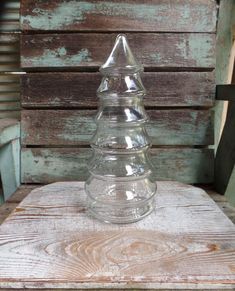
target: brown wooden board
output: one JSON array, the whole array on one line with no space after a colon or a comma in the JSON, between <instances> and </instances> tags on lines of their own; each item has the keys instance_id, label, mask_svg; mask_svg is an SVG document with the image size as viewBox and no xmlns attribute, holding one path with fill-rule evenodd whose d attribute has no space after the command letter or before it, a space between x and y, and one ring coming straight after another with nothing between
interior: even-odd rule
<instances>
[{"instance_id":1,"label":"brown wooden board","mask_svg":"<svg viewBox=\"0 0 235 291\"><path fill-rule=\"evenodd\" d=\"M91 218L86 208L86 196L84 190L84 183L74 182L66 183L61 182L36 189L30 193L0 227L0 287L4 290L35 290L34 288L44 290L85 290L89 289L122 290L218 290L234 290L235 284L235 227L206 193L201 189L176 182L164 182L157 182L158 188L156 199L156 209L144 219L136 223L125 225L106 224Z\"/></svg>"},{"instance_id":2,"label":"brown wooden board","mask_svg":"<svg viewBox=\"0 0 235 291\"><path fill-rule=\"evenodd\" d=\"M111 50L117 34L101 33L103 34L89 33L70 33L65 34L47 34L21 35L21 66L26 70L39 69L43 70L62 69L75 69L86 70L93 68L97 69L106 59ZM130 45L133 49L137 57L144 65L146 68L177 68L181 70L185 68L190 69L194 68L198 69L200 68L213 69L215 66L215 58L214 54L215 48L215 34L199 33L133 33L127 35Z\"/></svg>"},{"instance_id":3,"label":"brown wooden board","mask_svg":"<svg viewBox=\"0 0 235 291\"><path fill-rule=\"evenodd\" d=\"M94 120L96 114L96 110L23 110L21 113L21 129L22 145L71 145L88 144L95 131L96 127ZM209 110L203 110L177 109L175 110L148 110L147 112L150 118L150 122L146 126L148 132L154 145L206 145L213 144L213 113Z\"/></svg>"},{"instance_id":4,"label":"brown wooden board","mask_svg":"<svg viewBox=\"0 0 235 291\"><path fill-rule=\"evenodd\" d=\"M96 91L99 86L102 76L98 73L62 72L60 73L29 73L21 76L21 94L22 106L26 108L43 107L65 107L69 108L78 107L93 107L97 106L97 102ZM147 94L144 99L144 106L154 106L213 106L215 95L215 89L214 72L145 72L142 76L143 82L147 90Z\"/></svg>"},{"instance_id":5,"label":"brown wooden board","mask_svg":"<svg viewBox=\"0 0 235 291\"><path fill-rule=\"evenodd\" d=\"M22 183L48 183L58 181L85 180L88 175L87 165L88 161L91 157L91 150L88 148L22 148L21 157L21 179ZM161 148L157 149L151 149L153 164L156 170L156 175L159 180L176 180L188 183L211 183L213 179L214 155L213 150L207 149L177 148Z\"/></svg>"},{"instance_id":6,"label":"brown wooden board","mask_svg":"<svg viewBox=\"0 0 235 291\"><path fill-rule=\"evenodd\" d=\"M208 0L200 0L196 1L192 0L163 1L161 0L130 0L126 1L114 0L110 1L90 0L83 1L63 0L51 0L47 1L33 0L23 0L21 3L21 29L24 30L81 31L150 31L167 32L171 31L182 32L215 32L216 24L216 2Z\"/></svg>"}]
</instances>

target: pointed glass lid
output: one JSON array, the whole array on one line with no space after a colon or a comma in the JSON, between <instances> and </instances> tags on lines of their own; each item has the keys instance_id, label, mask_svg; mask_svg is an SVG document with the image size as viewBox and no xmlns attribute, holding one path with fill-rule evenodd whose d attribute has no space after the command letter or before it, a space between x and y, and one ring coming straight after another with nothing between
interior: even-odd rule
<instances>
[{"instance_id":1,"label":"pointed glass lid","mask_svg":"<svg viewBox=\"0 0 235 291\"><path fill-rule=\"evenodd\" d=\"M116 39L113 49L107 60L100 68L100 72L105 75L107 74L111 75L126 74L132 74L141 71L143 71L143 67L135 58L129 46L126 36L123 34L119 34Z\"/></svg>"}]
</instances>

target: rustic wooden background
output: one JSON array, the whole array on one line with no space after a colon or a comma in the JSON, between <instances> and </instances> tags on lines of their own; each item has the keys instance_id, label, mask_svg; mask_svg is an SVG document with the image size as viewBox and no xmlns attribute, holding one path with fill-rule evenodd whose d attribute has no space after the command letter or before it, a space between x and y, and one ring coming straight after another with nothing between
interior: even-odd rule
<instances>
[{"instance_id":1,"label":"rustic wooden background","mask_svg":"<svg viewBox=\"0 0 235 291\"><path fill-rule=\"evenodd\" d=\"M143 82L149 92L144 101L151 121L147 128L153 142L152 155L158 179L174 179L189 183L213 183L214 151L208 147L214 143L213 109L215 92L215 78L214 74L215 62L216 4L215 0L162 0L94 1L51 0L47 1L33 0L21 0L21 67L28 73L21 78L22 124L22 145L21 162L23 183L45 183L62 180L84 180L87 176L87 161L90 155L89 140L95 129L93 118L97 105L96 90L102 77L97 73L99 67L106 59L112 48L116 35L120 32L126 32L131 47L139 60L144 64Z\"/></svg>"}]
</instances>

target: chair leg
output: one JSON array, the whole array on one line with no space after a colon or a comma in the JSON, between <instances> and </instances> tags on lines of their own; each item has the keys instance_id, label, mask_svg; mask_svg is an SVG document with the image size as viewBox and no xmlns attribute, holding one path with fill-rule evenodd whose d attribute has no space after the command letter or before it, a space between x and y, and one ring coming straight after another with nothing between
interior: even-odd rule
<instances>
[{"instance_id":1,"label":"chair leg","mask_svg":"<svg viewBox=\"0 0 235 291\"><path fill-rule=\"evenodd\" d=\"M15 192L20 183L19 166L19 158L20 148L19 141L20 140L16 139L0 148L0 170L2 183L4 200L5 200Z\"/></svg>"},{"instance_id":2,"label":"chair leg","mask_svg":"<svg viewBox=\"0 0 235 291\"><path fill-rule=\"evenodd\" d=\"M235 165L232 172L232 173L230 177L228 185L226 190L225 195L229 202L232 206L235 206Z\"/></svg>"}]
</instances>

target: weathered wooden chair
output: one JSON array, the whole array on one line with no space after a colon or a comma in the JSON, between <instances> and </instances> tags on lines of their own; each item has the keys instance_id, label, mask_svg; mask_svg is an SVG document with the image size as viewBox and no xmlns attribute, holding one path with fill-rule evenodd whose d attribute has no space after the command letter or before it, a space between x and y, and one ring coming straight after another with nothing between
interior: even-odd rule
<instances>
[{"instance_id":1,"label":"weathered wooden chair","mask_svg":"<svg viewBox=\"0 0 235 291\"><path fill-rule=\"evenodd\" d=\"M167 0L162 2L156 1L143 1L124 3L113 1L105 3L59 1L53 2L21 1L21 22L22 26L21 51L21 67L28 73L22 76L21 159L21 183L46 183L64 180L84 180L87 175L86 162L91 150L87 147L89 140L95 129L92 118L97 107L96 90L101 79L96 70L106 57L118 32L123 31L127 32L130 43L138 57L145 66L144 83L148 91L145 101L145 105L151 118L148 131L153 141L152 153L158 179L171 179L189 183L209 184L214 182L214 150L209 146L214 144L214 119L213 109L215 102L215 59L217 8L215 1L181 1L170 5ZM217 75L225 75L224 63L220 64L220 58L230 44L222 43L223 35L218 34ZM220 77L217 81L224 82Z\"/></svg>"},{"instance_id":2,"label":"weathered wooden chair","mask_svg":"<svg viewBox=\"0 0 235 291\"><path fill-rule=\"evenodd\" d=\"M20 194L32 189L31 185L46 184L59 181L83 181L87 176L87 161L90 155L89 141L95 129L93 118L97 105L96 90L99 85L101 76L97 71L107 56L118 32L125 32L136 56L144 65L143 82L148 91L145 101L145 106L151 119L147 129L153 141L152 154L158 180L175 180L190 184L210 185L215 184L220 193L225 193L235 161L234 156L228 157L226 166L223 159L227 144L228 130L231 134L231 121L235 112L232 102L224 132L224 141L220 144L216 159L213 147L214 141L218 142L221 114L221 104L215 104L216 92L216 82L221 84L225 83L228 60L232 42L232 15L233 1L221 1L219 19L217 19L217 1L206 0L194 1L185 0L173 1L148 0L128 1L85 1L59 0L53 1L21 0L21 68L27 73L21 76L21 185ZM228 95L224 90L233 90L220 87L217 92L217 99L225 100ZM228 152L234 154L234 136ZM224 23L224 13L231 18L230 22ZM229 190L230 197L233 190L231 180ZM216 115L216 123L214 123L214 110ZM215 54L216 40L218 49ZM227 171L220 172L225 166Z\"/></svg>"},{"instance_id":3,"label":"weathered wooden chair","mask_svg":"<svg viewBox=\"0 0 235 291\"><path fill-rule=\"evenodd\" d=\"M228 58L232 44L232 20L224 25L224 15L232 15L232 2L221 2L217 33L217 54L215 56L217 8L215 1L199 1L198 3L181 1L171 7L167 0L161 3L156 0L125 4L114 1L106 3L99 2L95 5L92 1L87 3L74 2L43 3L36 1L21 1L21 68L28 73L21 78L21 101L22 105L21 128L21 184L43 184L63 180L84 180L87 175L86 162L91 150L87 147L89 140L95 129L92 118L97 106L96 91L101 78L97 70L107 55L118 32L127 32L131 46L135 48L135 53L145 66L143 80L148 91L145 101L145 105L151 118L148 131L153 141L152 152L158 179L171 179L193 184L210 184L214 182L214 151L211 147L214 143L214 131L217 143L221 115L216 110L216 122L214 127L215 90L216 78L218 83L225 83ZM224 193L235 161L230 158L230 166L224 178L219 169L223 165L218 161L215 174L217 189ZM223 92L217 96L222 99L227 99ZM215 62L217 56L217 69L215 75Z\"/></svg>"}]
</instances>

